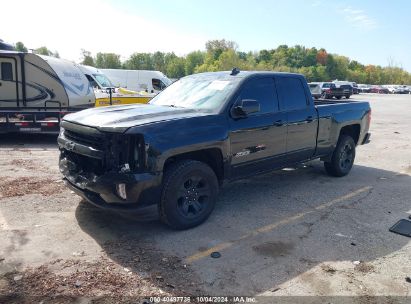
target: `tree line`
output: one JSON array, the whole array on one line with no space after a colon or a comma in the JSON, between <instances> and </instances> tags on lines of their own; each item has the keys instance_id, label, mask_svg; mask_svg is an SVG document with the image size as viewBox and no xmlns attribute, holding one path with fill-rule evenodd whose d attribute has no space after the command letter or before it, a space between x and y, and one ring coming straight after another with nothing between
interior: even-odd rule
<instances>
[{"instance_id":1,"label":"tree line","mask_svg":"<svg viewBox=\"0 0 411 304\"><path fill-rule=\"evenodd\" d=\"M328 53L325 49L309 48L299 45L293 46L281 45L274 49L263 50L252 52L243 52L238 49L237 43L223 39L206 41L205 50L193 51L184 56L178 56L174 53L155 52L151 53L133 53L126 61L121 61L119 54L98 52L94 57L90 52L83 49L81 53L82 59L80 63L100 68L143 70L159 70L171 78L178 78L195 73L211 71L231 70L234 66L242 70L262 70L301 73L310 81L350 80L358 83L375 84L411 84L411 74L400 67L394 66L392 63L385 67L377 65L364 65L345 56ZM58 56L58 52L52 52L45 47L35 50L45 55Z\"/></svg>"}]
</instances>

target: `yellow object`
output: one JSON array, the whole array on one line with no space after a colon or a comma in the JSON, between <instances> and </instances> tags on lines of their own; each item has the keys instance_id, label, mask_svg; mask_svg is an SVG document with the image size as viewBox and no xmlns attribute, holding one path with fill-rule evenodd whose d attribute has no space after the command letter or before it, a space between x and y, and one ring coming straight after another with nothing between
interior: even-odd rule
<instances>
[{"instance_id":1,"label":"yellow object","mask_svg":"<svg viewBox=\"0 0 411 304\"><path fill-rule=\"evenodd\" d=\"M136 97L128 96L122 96L120 97L112 97L112 105L122 105L140 103L144 104L149 102L149 100L153 97L151 96L140 96ZM95 107L108 106L110 105L110 99L105 97L101 98L96 98L95 105Z\"/></svg>"},{"instance_id":2,"label":"yellow object","mask_svg":"<svg viewBox=\"0 0 411 304\"><path fill-rule=\"evenodd\" d=\"M144 91L136 92L138 91L128 90L124 88L120 87L119 89L118 87L118 92L119 94L130 95L134 95L138 94L143 95L148 95L148 93Z\"/></svg>"}]
</instances>

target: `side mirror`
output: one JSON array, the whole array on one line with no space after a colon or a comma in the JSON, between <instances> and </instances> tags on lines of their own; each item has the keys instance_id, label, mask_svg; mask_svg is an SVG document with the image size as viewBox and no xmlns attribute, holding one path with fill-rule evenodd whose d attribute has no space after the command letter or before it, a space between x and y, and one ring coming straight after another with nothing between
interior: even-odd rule
<instances>
[{"instance_id":1,"label":"side mirror","mask_svg":"<svg viewBox=\"0 0 411 304\"><path fill-rule=\"evenodd\" d=\"M249 115L250 114L255 113L260 111L260 104L257 100L249 99L244 99L240 101L240 103L233 108L233 114L237 117L245 117Z\"/></svg>"}]
</instances>

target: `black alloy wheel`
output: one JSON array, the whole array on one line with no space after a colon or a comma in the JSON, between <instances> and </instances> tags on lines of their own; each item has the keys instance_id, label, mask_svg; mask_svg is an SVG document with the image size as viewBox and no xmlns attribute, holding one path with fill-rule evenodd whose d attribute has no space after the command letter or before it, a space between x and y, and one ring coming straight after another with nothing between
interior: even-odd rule
<instances>
[{"instance_id":1,"label":"black alloy wheel","mask_svg":"<svg viewBox=\"0 0 411 304\"><path fill-rule=\"evenodd\" d=\"M330 161L324 162L324 166L327 173L332 176L341 177L346 175L349 173L353 166L355 158L355 148L356 146L352 136L342 134L340 137L336 147L334 151Z\"/></svg>"},{"instance_id":2,"label":"black alloy wheel","mask_svg":"<svg viewBox=\"0 0 411 304\"><path fill-rule=\"evenodd\" d=\"M160 205L160 215L163 222L175 229L186 229L197 226L206 220L209 216L214 208L219 188L218 180L214 171L206 164L202 162L194 160L181 160L174 163L169 166L164 174L162 195Z\"/></svg>"}]
</instances>

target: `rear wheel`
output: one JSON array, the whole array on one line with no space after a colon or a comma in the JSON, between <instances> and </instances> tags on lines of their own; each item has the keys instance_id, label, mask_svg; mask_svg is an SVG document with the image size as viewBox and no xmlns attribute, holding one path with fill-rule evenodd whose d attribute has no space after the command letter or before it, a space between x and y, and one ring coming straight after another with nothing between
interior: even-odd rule
<instances>
[{"instance_id":1,"label":"rear wheel","mask_svg":"<svg viewBox=\"0 0 411 304\"><path fill-rule=\"evenodd\" d=\"M349 99L350 97L350 95L345 95L346 99Z\"/></svg>"},{"instance_id":2,"label":"rear wheel","mask_svg":"<svg viewBox=\"0 0 411 304\"><path fill-rule=\"evenodd\" d=\"M336 97L338 100L342 98L342 96L336 96Z\"/></svg>"},{"instance_id":3,"label":"rear wheel","mask_svg":"<svg viewBox=\"0 0 411 304\"><path fill-rule=\"evenodd\" d=\"M186 229L197 226L206 220L209 216L214 208L218 192L218 180L213 170L207 164L194 160L183 160L171 165L165 173L163 187L162 196L160 204L161 220L168 225L176 229Z\"/></svg>"},{"instance_id":4,"label":"rear wheel","mask_svg":"<svg viewBox=\"0 0 411 304\"><path fill-rule=\"evenodd\" d=\"M341 135L339 140L337 146L334 151L330 162L324 162L324 166L327 173L332 176L341 177L347 175L350 171L353 165L355 157L355 143L352 137L347 135Z\"/></svg>"}]
</instances>

